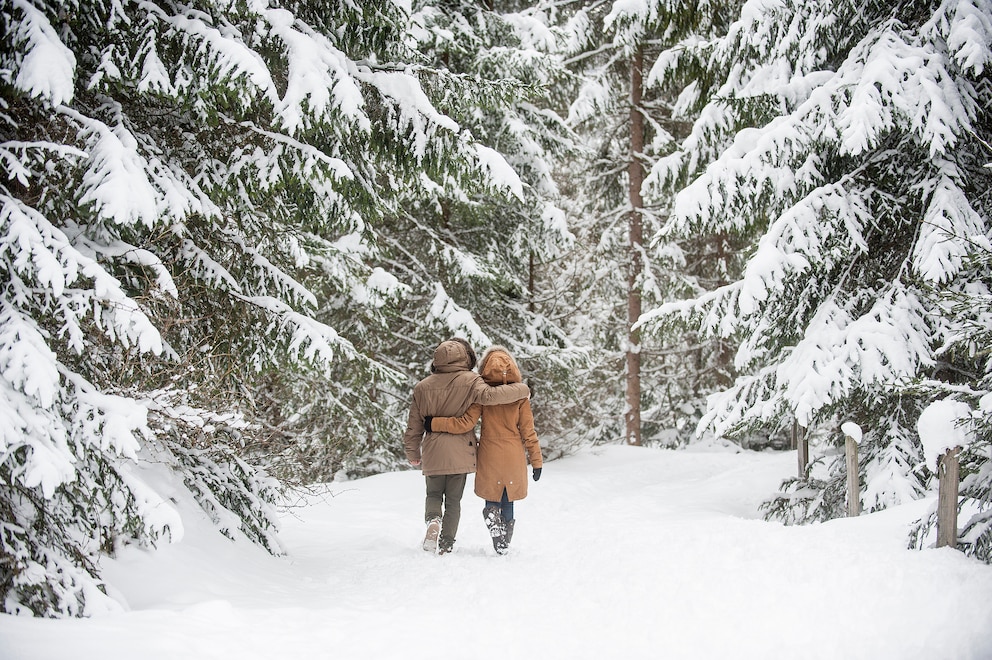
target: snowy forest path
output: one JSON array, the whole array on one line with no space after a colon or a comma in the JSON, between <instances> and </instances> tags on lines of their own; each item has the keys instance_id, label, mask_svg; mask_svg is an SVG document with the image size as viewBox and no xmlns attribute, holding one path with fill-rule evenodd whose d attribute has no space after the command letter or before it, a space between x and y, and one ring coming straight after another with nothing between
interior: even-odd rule
<instances>
[{"instance_id":1,"label":"snowy forest path","mask_svg":"<svg viewBox=\"0 0 992 660\"><path fill-rule=\"evenodd\" d=\"M77 621L0 618L0 657L10 660L80 658L176 658L256 659L309 658L602 658L881 658L992 658L992 569L951 550L906 551L907 528L932 502L923 502L856 519L799 527L761 521L757 507L795 467L793 453L734 452L724 449L674 451L629 447L601 447L547 464L541 481L530 485L530 495L516 505L517 529L509 556L494 553L481 517L481 503L467 487L455 553L438 557L421 551L424 481L418 471L406 471L328 485L284 512L282 536L288 555L276 559L245 543L230 543L204 523L188 522L185 540L154 553L128 550L106 566L106 576L132 611ZM183 520L195 521L195 511L186 508Z\"/></svg>"}]
</instances>

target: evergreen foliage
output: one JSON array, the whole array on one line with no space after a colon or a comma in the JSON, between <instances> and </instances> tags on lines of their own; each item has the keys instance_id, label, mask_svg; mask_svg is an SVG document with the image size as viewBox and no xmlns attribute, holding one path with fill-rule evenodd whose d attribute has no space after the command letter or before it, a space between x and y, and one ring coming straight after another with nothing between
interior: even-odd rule
<instances>
[{"instance_id":1,"label":"evergreen foliage","mask_svg":"<svg viewBox=\"0 0 992 660\"><path fill-rule=\"evenodd\" d=\"M962 454L962 550L992 561L992 145L992 5L989 0L618 2L252 1L0 0L0 606L3 612L76 617L118 607L100 578L100 555L177 540L184 534L179 502L196 502L221 533L281 553L275 510L282 486L395 469L404 464L399 440L413 382L425 375L436 342L456 334L480 350L502 343L516 355L532 388L537 425L547 457L623 436L623 357L629 346L624 308L629 261L644 264L635 287L645 303L641 401L647 441L680 446L699 432L751 443L798 424L819 444L820 456L764 506L769 517L795 523L833 518L845 512L841 422L854 421L864 429L860 458L863 509L871 512L921 497L934 487L916 425L926 405L949 397L969 403L972 441ZM631 55L639 51L651 65L642 107L646 121L644 215L652 246L631 256L627 235ZM910 543L922 547L932 538L933 517L919 521Z\"/></svg>"},{"instance_id":2,"label":"evergreen foliage","mask_svg":"<svg viewBox=\"0 0 992 660\"><path fill-rule=\"evenodd\" d=\"M976 237L975 249L962 268L975 279L972 285L961 290L941 290L935 294L944 304L944 312L955 328L939 351L938 356L960 353L970 357L976 364L973 381L963 383L925 382L918 386L938 398L948 398L966 402L971 409L971 416L959 420L959 424L971 440L959 453L959 522L958 547L965 553L992 564L992 431L992 315L992 244ZM935 508L915 526L910 535L910 546L922 548L933 545L936 535L937 512ZM981 200L986 216L990 214L990 199L987 193Z\"/></svg>"},{"instance_id":3,"label":"evergreen foliage","mask_svg":"<svg viewBox=\"0 0 992 660\"><path fill-rule=\"evenodd\" d=\"M628 294L628 270L638 260L641 271L633 286L646 309L694 294L704 286L725 282L738 266L735 255L727 237L688 237L680 241L668 238L648 249L631 250L627 219L631 211L627 165L630 159L631 57L640 48L647 64L684 38L708 36L722 26L721 8L711 2L698 7L676 2L624 3L587 2L558 17L569 37L566 44L570 65L579 84L569 110L569 122L582 137L583 152L562 168L569 191L570 224L578 240L562 280L573 282L567 298L578 311L573 318L593 356L592 367L582 376L592 399L602 399L601 392L616 392L603 407L589 411L589 437L595 441L612 441L623 436L624 355L628 340L623 303ZM645 443L679 446L691 442L708 394L731 379L728 342L722 338L707 338L678 326L654 324L641 338L641 416ZM647 170L674 150L692 123L673 106L677 96L669 87L647 86L639 109L645 118L644 150L635 156ZM642 215L645 236L651 237L665 222L669 192L645 188Z\"/></svg>"},{"instance_id":4,"label":"evergreen foliage","mask_svg":"<svg viewBox=\"0 0 992 660\"><path fill-rule=\"evenodd\" d=\"M865 508L881 508L919 496L928 485L915 424L924 405L951 390L987 391L987 360L977 352L951 349L957 336L979 339L960 319L946 314L947 295L988 296L988 273L968 267L989 241L989 128L992 7L986 2L747 2L724 36L711 40L687 39L658 58L651 79L684 89L677 106L695 118L692 131L672 156L661 160L652 172L652 185L677 192L660 240L708 233L756 237L741 276L730 283L644 315L646 324L675 317L711 337L741 339L734 363L740 373L732 386L711 398L700 428L731 435L797 423L839 443L838 423L852 420L866 430L861 459ZM836 505L822 506L838 479L844 461L834 461L824 478L791 484L770 510L777 518L804 520L837 515ZM789 510L798 501L805 511Z\"/></svg>"},{"instance_id":5,"label":"evergreen foliage","mask_svg":"<svg viewBox=\"0 0 992 660\"><path fill-rule=\"evenodd\" d=\"M283 477L302 480L328 478L343 467L356 473L395 467L410 369L426 364L421 335L472 334L479 324L428 275L443 269L454 283L479 277L513 291L501 270L475 267L494 245L541 239L516 228L528 211L520 210L496 233L478 234L489 216L476 212L494 196L526 200L522 182L498 150L473 137L477 117L523 95L521 83L436 67L417 49L430 7L411 16L393 2L339 3L112 2L99 0L52 3L9 0L2 7L0 184L3 286L0 338L4 394L2 449L2 609L54 616L87 614L113 605L99 582L98 556L129 542L147 546L181 535L181 520L168 499L140 475L147 465L167 465L226 536L243 535L279 553L272 510L277 485L250 465L261 462ZM471 212L459 215L455 230L437 219L449 199ZM435 238L412 255L413 225ZM521 314L503 327L523 337ZM418 349L391 350L411 338Z\"/></svg>"},{"instance_id":6,"label":"evergreen foliage","mask_svg":"<svg viewBox=\"0 0 992 660\"><path fill-rule=\"evenodd\" d=\"M380 242L384 262L410 286L398 312L402 330L379 351L417 377L423 376L431 355L422 350L453 334L464 336L480 353L495 343L513 351L530 386L538 431L545 449L553 455L575 445L568 416L580 403L575 398L574 369L584 361L584 354L566 332L558 307L556 268L575 242L559 204L561 194L553 177L554 164L572 150L572 135L555 109L561 107L567 76L558 50L561 36L544 13L512 2L493 8L477 2L414 3L412 34L421 57L446 83L438 106L466 132L487 146L480 149L493 181L503 183L497 191L482 178L455 186L449 176L426 175L427 195L405 195Z\"/></svg>"}]
</instances>

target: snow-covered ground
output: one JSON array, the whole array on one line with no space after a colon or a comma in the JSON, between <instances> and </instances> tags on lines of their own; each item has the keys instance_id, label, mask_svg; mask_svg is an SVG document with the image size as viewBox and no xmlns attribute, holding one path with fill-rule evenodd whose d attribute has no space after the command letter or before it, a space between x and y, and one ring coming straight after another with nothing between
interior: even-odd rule
<instances>
[{"instance_id":1,"label":"snow-covered ground","mask_svg":"<svg viewBox=\"0 0 992 660\"><path fill-rule=\"evenodd\" d=\"M105 660L387 658L629 658L992 659L992 569L951 550L906 551L907 527L933 504L931 500L856 519L792 528L761 521L756 507L795 467L795 453L739 453L717 448L677 451L607 446L547 464L542 479L517 506L517 527L510 556L496 556L484 529L479 500L467 490L456 553L438 558L419 549L422 533L423 478L414 470L337 484L286 512L282 536L289 555L276 559L247 543L228 542L187 506L185 540L152 553L132 549L105 566L105 575L130 610L84 620L45 620L0 615L0 658L7 660Z\"/></svg>"}]
</instances>

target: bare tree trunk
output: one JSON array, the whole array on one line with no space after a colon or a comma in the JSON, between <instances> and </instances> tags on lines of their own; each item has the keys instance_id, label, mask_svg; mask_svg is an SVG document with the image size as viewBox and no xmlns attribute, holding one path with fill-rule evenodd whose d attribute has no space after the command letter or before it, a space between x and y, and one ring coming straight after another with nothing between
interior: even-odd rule
<instances>
[{"instance_id":1,"label":"bare tree trunk","mask_svg":"<svg viewBox=\"0 0 992 660\"><path fill-rule=\"evenodd\" d=\"M529 254L528 296L529 294L528 311L534 312L536 308L535 301L535 270L536 268L534 251L532 249Z\"/></svg>"},{"instance_id":2,"label":"bare tree trunk","mask_svg":"<svg viewBox=\"0 0 992 660\"><path fill-rule=\"evenodd\" d=\"M640 374L641 363L640 354L640 332L632 328L641 315L641 295L640 288L642 273L643 228L641 187L644 179L644 171L641 157L644 150L645 128L641 105L643 88L642 87L643 49L639 47L631 60L630 152L628 168L630 212L629 223L628 285L626 375L626 406L625 419L627 444L641 445Z\"/></svg>"}]
</instances>

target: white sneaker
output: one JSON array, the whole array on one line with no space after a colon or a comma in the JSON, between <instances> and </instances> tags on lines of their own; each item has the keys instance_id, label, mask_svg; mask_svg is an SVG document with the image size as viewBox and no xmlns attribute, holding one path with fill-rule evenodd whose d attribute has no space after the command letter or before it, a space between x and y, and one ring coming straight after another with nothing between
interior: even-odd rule
<instances>
[{"instance_id":1,"label":"white sneaker","mask_svg":"<svg viewBox=\"0 0 992 660\"><path fill-rule=\"evenodd\" d=\"M423 543L423 550L436 553L438 549L438 540L441 528L441 519L435 518L428 523L425 537Z\"/></svg>"}]
</instances>

